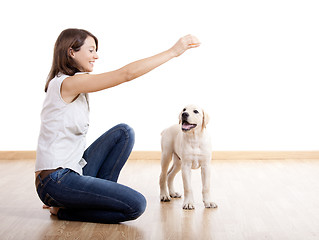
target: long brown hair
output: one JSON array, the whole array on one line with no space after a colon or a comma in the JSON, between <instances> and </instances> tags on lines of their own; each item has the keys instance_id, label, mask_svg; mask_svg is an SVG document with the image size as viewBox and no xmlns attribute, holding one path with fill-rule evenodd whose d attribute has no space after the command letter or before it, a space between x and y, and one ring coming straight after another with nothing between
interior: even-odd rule
<instances>
[{"instance_id":1,"label":"long brown hair","mask_svg":"<svg viewBox=\"0 0 319 240\"><path fill-rule=\"evenodd\" d=\"M86 30L73 28L69 28L62 31L56 41L54 49L53 60L51 69L49 73L45 87L45 92L47 91L50 81L56 76L60 73L72 76L76 73L80 71L77 66L75 62L71 57L69 53L70 49L72 49L77 52L81 47L84 43L87 37L90 36L95 40L96 48L96 52L98 48L98 39L92 34Z\"/></svg>"}]
</instances>

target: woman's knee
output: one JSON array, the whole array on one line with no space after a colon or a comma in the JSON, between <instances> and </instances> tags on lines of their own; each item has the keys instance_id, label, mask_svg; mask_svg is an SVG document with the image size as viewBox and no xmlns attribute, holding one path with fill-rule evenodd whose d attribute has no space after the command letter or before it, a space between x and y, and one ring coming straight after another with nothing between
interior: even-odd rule
<instances>
[{"instance_id":1,"label":"woman's knee","mask_svg":"<svg viewBox=\"0 0 319 240\"><path fill-rule=\"evenodd\" d=\"M134 140L135 138L135 133L133 128L128 125L124 123L121 123L117 125L116 124L115 128L123 130L124 134L125 132L126 137L127 137Z\"/></svg>"},{"instance_id":2,"label":"woman's knee","mask_svg":"<svg viewBox=\"0 0 319 240\"><path fill-rule=\"evenodd\" d=\"M137 195L135 201L136 201L134 205L133 211L129 214L129 220L134 220L141 216L145 211L147 203L147 202L144 196L141 194L137 192Z\"/></svg>"},{"instance_id":3,"label":"woman's knee","mask_svg":"<svg viewBox=\"0 0 319 240\"><path fill-rule=\"evenodd\" d=\"M121 141L125 140L129 145L132 149L133 148L135 141L135 133L133 129L133 128L128 125L124 123L122 123L113 127L113 130L116 130L119 135L118 136L118 140Z\"/></svg>"}]
</instances>

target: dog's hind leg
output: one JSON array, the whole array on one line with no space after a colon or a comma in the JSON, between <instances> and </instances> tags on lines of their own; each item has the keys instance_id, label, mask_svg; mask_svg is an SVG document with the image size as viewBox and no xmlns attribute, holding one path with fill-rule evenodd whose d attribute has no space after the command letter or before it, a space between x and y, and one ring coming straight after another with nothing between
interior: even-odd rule
<instances>
[{"instance_id":1,"label":"dog's hind leg","mask_svg":"<svg viewBox=\"0 0 319 240\"><path fill-rule=\"evenodd\" d=\"M167 180L170 197L175 198L180 198L181 196L181 194L175 191L174 186L174 179L176 175L181 169L181 160L174 152L173 157L173 164L168 173Z\"/></svg>"},{"instance_id":2,"label":"dog's hind leg","mask_svg":"<svg viewBox=\"0 0 319 240\"><path fill-rule=\"evenodd\" d=\"M167 185L167 173L170 161L171 161L172 157L172 152L162 152L161 159L161 171L159 183L160 187L160 200L165 202L171 200L170 196L168 192Z\"/></svg>"}]
</instances>

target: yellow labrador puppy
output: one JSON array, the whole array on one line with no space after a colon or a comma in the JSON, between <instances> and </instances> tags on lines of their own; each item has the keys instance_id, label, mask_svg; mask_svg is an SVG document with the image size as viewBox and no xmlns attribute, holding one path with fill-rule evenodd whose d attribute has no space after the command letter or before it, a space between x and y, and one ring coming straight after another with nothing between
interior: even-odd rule
<instances>
[{"instance_id":1,"label":"yellow labrador puppy","mask_svg":"<svg viewBox=\"0 0 319 240\"><path fill-rule=\"evenodd\" d=\"M194 204L193 195L191 187L191 169L196 169L201 167L202 185L202 191L203 201L206 208L215 208L218 206L212 201L210 191L210 173L211 151L212 153L210 136L206 130L206 125L210 119L203 109L193 105L187 105L179 115L179 124L174 125L166 129L162 132L161 147L162 147L161 166L162 169L160 177L160 197L161 201L169 201L173 198L179 198L182 196L175 191L173 183L175 175L182 169L182 175L184 190L184 198L183 209L194 209ZM173 164L169 171L168 170L169 164L173 158Z\"/></svg>"}]
</instances>

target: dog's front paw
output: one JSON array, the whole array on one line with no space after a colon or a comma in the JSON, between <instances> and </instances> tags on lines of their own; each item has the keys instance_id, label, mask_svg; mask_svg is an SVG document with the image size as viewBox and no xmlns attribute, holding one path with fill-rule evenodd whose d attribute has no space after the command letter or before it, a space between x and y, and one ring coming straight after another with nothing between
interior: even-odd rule
<instances>
[{"instance_id":1,"label":"dog's front paw","mask_svg":"<svg viewBox=\"0 0 319 240\"><path fill-rule=\"evenodd\" d=\"M192 204L194 203L184 203L183 205L183 209L187 210L191 210L195 209L194 205Z\"/></svg>"},{"instance_id":2,"label":"dog's front paw","mask_svg":"<svg viewBox=\"0 0 319 240\"><path fill-rule=\"evenodd\" d=\"M170 197L175 198L181 198L182 196L180 193L176 192L171 192L170 195Z\"/></svg>"},{"instance_id":3,"label":"dog's front paw","mask_svg":"<svg viewBox=\"0 0 319 240\"><path fill-rule=\"evenodd\" d=\"M160 201L164 202L168 202L172 199L171 198L169 195L165 194L161 194L160 197Z\"/></svg>"},{"instance_id":4,"label":"dog's front paw","mask_svg":"<svg viewBox=\"0 0 319 240\"><path fill-rule=\"evenodd\" d=\"M206 208L217 208L218 207L217 204L216 204L213 202L204 202L205 209Z\"/></svg>"}]
</instances>

